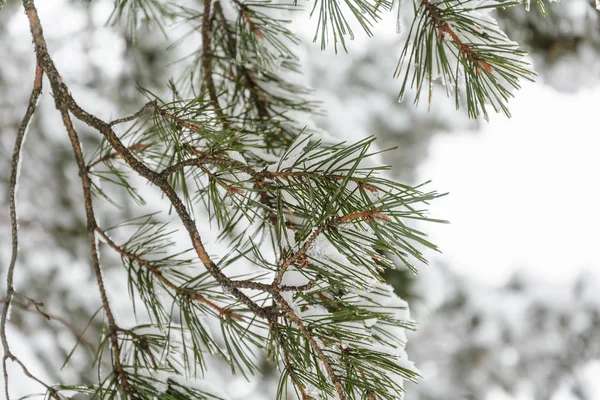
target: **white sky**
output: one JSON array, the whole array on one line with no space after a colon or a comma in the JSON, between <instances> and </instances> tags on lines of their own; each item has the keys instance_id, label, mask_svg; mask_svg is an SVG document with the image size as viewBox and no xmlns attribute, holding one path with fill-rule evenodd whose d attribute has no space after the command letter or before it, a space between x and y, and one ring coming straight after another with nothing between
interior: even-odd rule
<instances>
[{"instance_id":1,"label":"white sky","mask_svg":"<svg viewBox=\"0 0 600 400\"><path fill-rule=\"evenodd\" d=\"M600 217L600 140L599 136L600 88L586 89L572 95L561 93L541 83L526 84L509 105L513 119L494 115L486 128L476 133L459 132L436 136L430 147L430 158L419 169L419 180L433 179L431 187L451 194L431 204L432 214L436 217L451 220L451 225L428 226L433 242L441 247L443 254L437 257L462 274L471 276L486 283L501 284L517 269L526 269L528 274L553 281L574 278L576 273L584 269L594 270L600 276L600 261L598 257Z\"/></svg>"}]
</instances>

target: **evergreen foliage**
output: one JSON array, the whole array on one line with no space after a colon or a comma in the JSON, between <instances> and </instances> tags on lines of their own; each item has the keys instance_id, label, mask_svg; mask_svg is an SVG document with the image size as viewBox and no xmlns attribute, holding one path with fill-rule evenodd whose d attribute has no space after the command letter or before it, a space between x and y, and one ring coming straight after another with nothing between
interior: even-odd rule
<instances>
[{"instance_id":1,"label":"evergreen foliage","mask_svg":"<svg viewBox=\"0 0 600 400\"><path fill-rule=\"evenodd\" d=\"M166 33L173 22L192 28L172 46L191 46L199 35L202 44L179 63L183 73L169 82L170 98L140 89L140 104L147 101L136 114L108 122L82 108L69 89L69 80L55 65L33 0L22 0L33 38L37 65L29 106L19 128L12 160L10 202L13 246L0 332L4 349L5 393L9 399L8 361L16 362L26 374L47 388L48 398L65 399L77 392L103 399L148 399L221 398L201 380L217 361L249 379L261 371L262 358L272 361L280 373L277 397L371 399L403 397L403 380L418 381L419 373L405 355L405 330L414 328L406 302L397 297L381 275L398 263L415 272L425 249L437 249L412 221L443 222L427 216L426 205L441 195L424 186L411 187L385 178L386 167L378 166L372 137L356 143L334 143L321 133L305 127L301 116L319 111L306 88L293 82L293 76L300 73L294 46L298 43L285 18L296 5L273 1L205 0L184 5L156 0L117 0L110 21L135 36L148 26ZM104 331L95 348L96 383L50 385L36 378L11 351L5 330L10 306L32 306L48 320L40 302L15 289L13 274L17 266L18 242L16 187L23 140L42 88L44 75L73 150L83 193L90 260L101 299ZM520 1L414 0L412 9L396 4L399 18L412 11L414 18L396 75L403 80L401 96L410 88L415 88L417 102L424 87L430 94L438 76L459 105L464 100L470 117L487 116L486 106L508 113L506 102L520 79L533 77L518 46L507 38L486 13L499 7L520 6ZM354 23L371 35L371 26L395 5L385 1L322 0L313 3L318 23L315 37L324 49L331 40L336 50L354 36ZM108 260L120 258L127 275L129 294L138 325L124 326L112 311L99 258L102 251ZM141 191L148 185L162 195L166 208L106 224L97 214L101 202L122 206L112 194L117 189L142 208L147 202ZM88 128L103 139L97 149L84 148L79 132ZM204 235L214 230L230 251L216 254ZM178 229L186 232L190 242L183 248L174 238Z\"/></svg>"}]
</instances>

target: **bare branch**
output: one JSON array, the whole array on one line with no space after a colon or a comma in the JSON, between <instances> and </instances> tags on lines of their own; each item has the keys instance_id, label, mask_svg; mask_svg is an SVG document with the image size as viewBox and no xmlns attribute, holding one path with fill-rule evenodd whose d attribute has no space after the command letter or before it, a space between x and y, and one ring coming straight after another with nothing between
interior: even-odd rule
<instances>
[{"instance_id":1,"label":"bare branch","mask_svg":"<svg viewBox=\"0 0 600 400\"><path fill-rule=\"evenodd\" d=\"M9 202L11 226L12 248L11 258L7 273L7 285L6 298L0 322L0 338L3 346L4 354L2 362L3 366L3 374L5 382L5 391L6 399L10 400L8 388L9 388L7 366L6 362L9 358L19 363L28 376L31 376L25 367L11 352L6 335L6 324L11 305L12 298L15 292L14 287L14 271L18 255L18 221L16 207L16 195L21 154L22 148L29 123L36 109L37 101L42 90L43 68L36 62L35 78L27 109L17 132L11 164L11 173L9 183ZM39 381L36 377L32 379Z\"/></svg>"},{"instance_id":2,"label":"bare branch","mask_svg":"<svg viewBox=\"0 0 600 400\"><path fill-rule=\"evenodd\" d=\"M64 124L72 144L75 157L79 170L83 188L87 223L88 239L90 247L92 266L96 279L104 311L108 321L109 335L114 359L115 367L121 383L130 400L136 399L121 362L120 357L121 359L118 337L117 333L118 329L107 295L102 274L99 258L95 232L97 225L93 208L93 202L91 188L91 181L89 177L78 136L73 126L66 104L62 103L57 103L57 107L60 108Z\"/></svg>"},{"instance_id":3,"label":"bare branch","mask_svg":"<svg viewBox=\"0 0 600 400\"><path fill-rule=\"evenodd\" d=\"M14 292L14 296L20 297L26 300L25 304L18 302L13 302L11 307L18 307L23 311L39 315L49 322L57 322L69 330L77 340L83 344L92 355L95 351L94 346L88 341L81 337L79 330L63 317L53 314L43 310L43 303L18 292ZM4 299L0 299L0 303L6 304L6 298ZM30 307L34 306L35 310Z\"/></svg>"},{"instance_id":4,"label":"bare branch","mask_svg":"<svg viewBox=\"0 0 600 400\"><path fill-rule=\"evenodd\" d=\"M156 100L147 103L138 111L134 114L130 116L114 120L110 122L111 127L112 126L123 123L131 121L138 118L148 109L152 107L156 107L157 103Z\"/></svg>"},{"instance_id":5,"label":"bare branch","mask_svg":"<svg viewBox=\"0 0 600 400\"><path fill-rule=\"evenodd\" d=\"M91 183L78 136L72 123L69 113L69 105L70 95L48 52L41 24L33 0L23 0L24 7L29 20L31 33L34 41L39 65L43 68L50 82L54 96L56 108L60 111L62 119L72 145L73 151L80 175L84 197L88 237L90 247L92 266L96 279L104 311L108 321L109 335L114 358L115 368L122 386L130 400L135 400L135 396L120 360L120 352L117 332L118 328L108 300L103 280L95 234L96 222L93 207Z\"/></svg>"}]
</instances>

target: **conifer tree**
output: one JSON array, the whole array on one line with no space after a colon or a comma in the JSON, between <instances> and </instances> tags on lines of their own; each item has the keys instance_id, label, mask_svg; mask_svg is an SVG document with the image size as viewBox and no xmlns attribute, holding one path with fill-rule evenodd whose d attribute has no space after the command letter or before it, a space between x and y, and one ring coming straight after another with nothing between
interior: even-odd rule
<instances>
[{"instance_id":1,"label":"conifer tree","mask_svg":"<svg viewBox=\"0 0 600 400\"><path fill-rule=\"evenodd\" d=\"M132 38L150 28L167 33L172 23L187 26L189 31L173 40L173 46L198 46L178 64L179 74L168 82L168 97L140 87L138 112L111 121L82 107L69 87L69 78L58 69L42 28L50 22L40 20L34 0L22 0L35 51L36 66L29 103L16 134L9 184L12 256L6 272L6 291L0 325L6 398L11 398L7 364L16 364L23 373L46 388L46 398L65 399L79 392L100 399L155 399L222 398L218 391L206 384L204 375L224 364L233 373L255 380L264 359L276 366L278 382L277 398L387 399L403 397L403 380L418 381L419 373L405 352L405 330L414 328L406 305L381 276L398 263L415 272L426 248L437 249L413 221L442 222L427 215L427 204L441 195L423 185L412 187L386 178L386 167L377 165L372 137L355 143L335 143L321 131L305 126L303 116L319 111L306 88L293 82L298 74L297 40L285 19L297 5L280 1L207 0L183 3L154 0L117 0L110 22L127 28ZM102 306L89 322L102 321L102 334L97 343L87 343L95 353L96 382L43 383L12 350L6 331L11 307L34 310L46 319L53 319L33 293L21 291L13 279L18 270L18 244L17 189L21 152L27 130L43 89L51 95L69 141L81 186L89 260ZM489 108L508 114L507 102L521 80L535 76L523 58L525 53L501 31L488 13L496 9L523 5L524 1L480 0L407 0L398 4L383 0L314 1L312 12L316 21L315 42L342 50L361 28L368 34L384 13L396 10L399 22L408 16L413 21L394 76L402 80L401 98L411 90L417 103L425 93L430 104L438 81L470 117L487 117ZM109 296L102 263L119 258L125 271L135 323L121 321ZM159 209L120 220L101 213L107 204L145 209L147 191L161 198ZM94 149L81 139L83 130L102 138ZM177 231L185 231L186 245L175 240ZM206 240L216 231L218 240ZM117 192L128 196L118 202Z\"/></svg>"}]
</instances>

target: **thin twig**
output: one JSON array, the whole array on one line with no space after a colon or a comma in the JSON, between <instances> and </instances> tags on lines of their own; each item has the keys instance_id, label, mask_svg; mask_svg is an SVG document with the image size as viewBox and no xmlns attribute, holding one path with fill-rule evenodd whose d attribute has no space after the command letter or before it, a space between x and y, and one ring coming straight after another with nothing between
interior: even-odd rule
<instances>
[{"instance_id":1,"label":"thin twig","mask_svg":"<svg viewBox=\"0 0 600 400\"><path fill-rule=\"evenodd\" d=\"M86 166L78 135L74 128L69 112L69 105L71 97L63 80L49 55L42 28L33 0L23 0L24 7L29 20L31 33L34 41L38 63L44 70L50 82L54 96L55 104L61 115L66 130L72 145L74 156L79 170L84 198L87 225L88 239L90 247L92 266L99 290L103 308L107 318L109 331L109 336L113 354L115 369L124 390L130 400L135 400L135 396L122 364L117 332L118 328L108 300L103 280L95 234L96 222L94 213L91 189L91 183Z\"/></svg>"},{"instance_id":2,"label":"thin twig","mask_svg":"<svg viewBox=\"0 0 600 400\"><path fill-rule=\"evenodd\" d=\"M90 247L92 266L101 298L102 305L108 321L109 334L113 355L116 370L124 390L130 400L135 400L136 398L120 359L120 351L117 333L118 327L110 306L105 287L100 264L95 232L97 225L93 208L93 202L91 190L91 181L89 177L80 143L79 138L73 126L67 107L66 103L58 103L65 127L71 141L82 184L85 206L87 223L88 239Z\"/></svg>"},{"instance_id":3,"label":"thin twig","mask_svg":"<svg viewBox=\"0 0 600 400\"><path fill-rule=\"evenodd\" d=\"M208 155L209 156L198 157L187 159L169 166L159 173L161 174L159 175L168 176L178 171L187 166L215 165L233 168L239 171L247 173L257 180L262 181L262 177L261 174L243 162L226 158L212 156Z\"/></svg>"},{"instance_id":4,"label":"thin twig","mask_svg":"<svg viewBox=\"0 0 600 400\"><path fill-rule=\"evenodd\" d=\"M35 381L41 385L45 387L48 393L48 396L57 400L63 400L59 396L56 390L52 387L46 384L38 378L31 373L21 360L17 358L13 355L11 355L12 361L19 365L26 376L31 379Z\"/></svg>"},{"instance_id":5,"label":"thin twig","mask_svg":"<svg viewBox=\"0 0 600 400\"><path fill-rule=\"evenodd\" d=\"M301 333L318 356L326 370L329 377L332 382L340 400L345 400L346 397L340 380L333 368L329 360L323 351L305 325L301 318L295 313L293 309L279 293L273 293L273 297L274 299L285 313L286 318L295 323Z\"/></svg>"},{"instance_id":6,"label":"thin twig","mask_svg":"<svg viewBox=\"0 0 600 400\"><path fill-rule=\"evenodd\" d=\"M286 370L287 370L291 378L294 385L300 393L302 397L302 400L311 400L313 399L306 391L303 385L298 379L296 375L295 369L290 360L289 355L284 343L280 343L280 345ZM273 322L269 324L270 331L277 331L277 325Z\"/></svg>"},{"instance_id":7,"label":"thin twig","mask_svg":"<svg viewBox=\"0 0 600 400\"><path fill-rule=\"evenodd\" d=\"M197 132L201 131L201 127L193 123L187 121L165 110L161 107L157 105L155 107L156 112L160 115L168 118L177 122L177 124L187 128L193 131Z\"/></svg>"},{"instance_id":8,"label":"thin twig","mask_svg":"<svg viewBox=\"0 0 600 400\"><path fill-rule=\"evenodd\" d=\"M212 74L212 63L211 40L212 36L211 21L211 0L203 0L203 12L201 29L202 45L202 52L201 56L202 62L203 75L208 92L210 102L214 109L217 116L222 123L225 129L229 129L231 125L223 111L219 103L215 83Z\"/></svg>"},{"instance_id":9,"label":"thin twig","mask_svg":"<svg viewBox=\"0 0 600 400\"><path fill-rule=\"evenodd\" d=\"M9 202L11 226L12 248L11 259L8 268L6 281L7 287L5 304L2 313L0 325L0 336L4 352L2 362L5 385L5 395L7 400L9 400L9 382L6 362L9 358L20 363L25 372L28 370L16 358L11 352L6 335L6 323L10 309L13 296L15 292L14 287L14 271L18 255L18 221L16 207L16 195L21 153L25 137L29 123L36 109L37 101L42 90L42 86L43 70L39 63L36 63L35 78L27 109L17 132L11 163L11 173L9 183ZM38 382L37 378L33 378Z\"/></svg>"},{"instance_id":10,"label":"thin twig","mask_svg":"<svg viewBox=\"0 0 600 400\"><path fill-rule=\"evenodd\" d=\"M313 232L299 249L286 259L284 260L279 269L277 274L272 283L273 286L279 286L282 280L285 273L289 267L304 256L314 241L320 234L326 230L331 222L331 220L326 220L323 224L313 231Z\"/></svg>"},{"instance_id":11,"label":"thin twig","mask_svg":"<svg viewBox=\"0 0 600 400\"><path fill-rule=\"evenodd\" d=\"M95 353L94 346L88 341L84 339L76 328L64 318L50 313L42 309L43 303L29 297L18 292L15 292L14 295L27 300L27 303L23 304L19 302L13 302L12 307L18 307L23 311L39 315L49 322L53 321L57 322L69 330L77 340L83 344L91 354ZM0 299L0 303L6 304L6 299ZM34 310L30 308L32 305L36 309Z\"/></svg>"},{"instance_id":12,"label":"thin twig","mask_svg":"<svg viewBox=\"0 0 600 400\"><path fill-rule=\"evenodd\" d=\"M14 295L23 299L27 301L27 309L31 304L35 307L37 312L46 319L49 320L52 318L43 310L42 311L43 303L21 293L14 291ZM4 303L7 300L3 300Z\"/></svg>"},{"instance_id":13,"label":"thin twig","mask_svg":"<svg viewBox=\"0 0 600 400\"><path fill-rule=\"evenodd\" d=\"M148 270L162 283L167 287L175 292L175 293L185 295L214 309L222 316L235 319L239 321L244 320L243 316L225 308L219 306L198 292L194 290L184 288L180 288L163 275L159 268L154 265L149 261L134 253L128 251L122 246L120 246L110 239L102 229L97 228L97 231L106 243L114 250L124 257L126 257L136 262Z\"/></svg>"},{"instance_id":14,"label":"thin twig","mask_svg":"<svg viewBox=\"0 0 600 400\"><path fill-rule=\"evenodd\" d=\"M138 118L138 117L142 115L144 111L151 107L156 107L158 101L154 100L147 103L138 111L134 114L130 116L114 120L109 123L112 126L123 123L131 121Z\"/></svg>"},{"instance_id":15,"label":"thin twig","mask_svg":"<svg viewBox=\"0 0 600 400\"><path fill-rule=\"evenodd\" d=\"M88 171L92 169L95 166L101 163L117 158L119 154L115 152L110 152L91 163L86 167ZM137 151L141 151L145 149L150 146L148 144L140 143L127 147L131 152Z\"/></svg>"}]
</instances>

